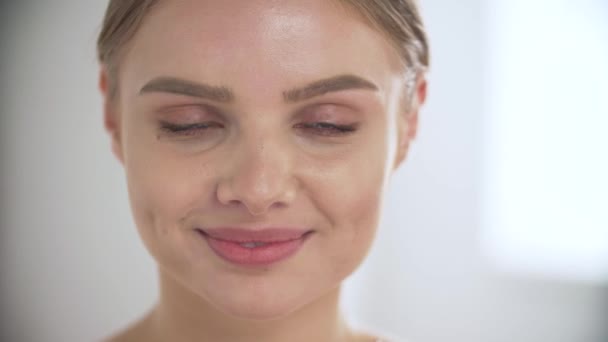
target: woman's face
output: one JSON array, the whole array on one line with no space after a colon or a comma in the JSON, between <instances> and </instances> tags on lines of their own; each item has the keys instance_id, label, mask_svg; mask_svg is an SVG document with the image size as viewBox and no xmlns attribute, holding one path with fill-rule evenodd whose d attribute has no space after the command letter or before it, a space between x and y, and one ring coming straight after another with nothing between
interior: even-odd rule
<instances>
[{"instance_id":1,"label":"woman's face","mask_svg":"<svg viewBox=\"0 0 608 342\"><path fill-rule=\"evenodd\" d=\"M399 144L413 127L415 114L405 114L401 101L405 92L398 57L384 37L351 12L335 2L325 0L261 1L183 1L163 1L149 14L131 43L127 46L119 68L119 97L106 111L106 124L113 134L115 152L125 166L133 214L142 239L164 273L223 312L242 317L262 319L286 315L336 288L361 262L370 247L377 226L387 179L407 144ZM281 261L260 263L266 255L258 252L258 263L241 263L230 261L216 253L203 232L220 228L241 228L252 232L272 228L307 231L296 253ZM248 253L244 246L232 246L234 253Z\"/></svg>"}]
</instances>

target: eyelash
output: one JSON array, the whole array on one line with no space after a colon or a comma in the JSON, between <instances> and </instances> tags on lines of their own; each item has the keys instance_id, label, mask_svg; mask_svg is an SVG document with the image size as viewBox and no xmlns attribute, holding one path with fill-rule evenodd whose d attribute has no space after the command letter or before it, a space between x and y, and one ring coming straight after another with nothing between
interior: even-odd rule
<instances>
[{"instance_id":1,"label":"eyelash","mask_svg":"<svg viewBox=\"0 0 608 342\"><path fill-rule=\"evenodd\" d=\"M326 122L316 122L312 123L304 123L296 124L294 128L313 131L316 134L329 137L346 135L355 132L358 128L358 124L342 125L338 125ZM165 122L161 122L160 125L162 130L172 135L191 136L202 134L203 131L213 128L224 128L224 125L214 122L208 122L192 124L182 125Z\"/></svg>"},{"instance_id":2,"label":"eyelash","mask_svg":"<svg viewBox=\"0 0 608 342\"><path fill-rule=\"evenodd\" d=\"M317 134L323 136L336 136L345 135L353 133L357 130L358 126L357 124L345 125L338 125L326 122L315 122L313 123L303 123L295 125L294 127L299 129L312 130Z\"/></svg>"},{"instance_id":3,"label":"eyelash","mask_svg":"<svg viewBox=\"0 0 608 342\"><path fill-rule=\"evenodd\" d=\"M216 122L207 122L191 124L183 125L166 122L161 122L160 126L162 130L169 133L173 135L177 135L190 136L196 135L205 130L213 128L221 128L225 127L221 124Z\"/></svg>"}]
</instances>

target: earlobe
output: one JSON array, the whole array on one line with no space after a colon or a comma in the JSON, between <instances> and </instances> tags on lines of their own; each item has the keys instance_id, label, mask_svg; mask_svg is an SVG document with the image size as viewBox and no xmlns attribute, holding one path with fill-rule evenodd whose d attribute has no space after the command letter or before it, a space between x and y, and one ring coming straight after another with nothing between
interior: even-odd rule
<instances>
[{"instance_id":1,"label":"earlobe","mask_svg":"<svg viewBox=\"0 0 608 342\"><path fill-rule=\"evenodd\" d=\"M109 85L109 76L106 68L102 67L100 72L99 81L99 88L103 97L103 106L104 126L107 132L110 134L113 154L122 164L124 161L121 140L120 121L119 114L117 110L115 101Z\"/></svg>"}]
</instances>

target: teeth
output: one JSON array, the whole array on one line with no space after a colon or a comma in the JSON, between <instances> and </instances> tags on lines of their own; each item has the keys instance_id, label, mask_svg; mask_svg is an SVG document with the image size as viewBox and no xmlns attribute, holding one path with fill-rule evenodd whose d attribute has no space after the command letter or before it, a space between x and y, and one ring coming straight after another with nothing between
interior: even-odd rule
<instances>
[{"instance_id":1,"label":"teeth","mask_svg":"<svg viewBox=\"0 0 608 342\"><path fill-rule=\"evenodd\" d=\"M257 247L266 245L266 243L260 242L248 242L246 243L241 243L240 246L247 248L255 248Z\"/></svg>"}]
</instances>

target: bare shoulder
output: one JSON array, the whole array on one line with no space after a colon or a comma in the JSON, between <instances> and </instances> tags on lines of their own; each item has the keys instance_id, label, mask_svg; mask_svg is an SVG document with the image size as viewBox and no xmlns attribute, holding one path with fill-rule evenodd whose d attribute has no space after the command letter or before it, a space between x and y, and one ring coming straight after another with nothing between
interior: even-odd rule
<instances>
[{"instance_id":1,"label":"bare shoulder","mask_svg":"<svg viewBox=\"0 0 608 342\"><path fill-rule=\"evenodd\" d=\"M126 329L118 332L106 338L101 342L132 342L143 341L144 335L141 331L141 329L139 329L135 326Z\"/></svg>"},{"instance_id":2,"label":"bare shoulder","mask_svg":"<svg viewBox=\"0 0 608 342\"><path fill-rule=\"evenodd\" d=\"M354 341L359 342L411 342L411 341L403 339L391 334L384 334L365 332L358 331L355 335Z\"/></svg>"},{"instance_id":3,"label":"bare shoulder","mask_svg":"<svg viewBox=\"0 0 608 342\"><path fill-rule=\"evenodd\" d=\"M150 317L146 316L140 320L108 337L101 342L135 342L144 341L151 342L155 341L154 337L150 335L149 328L149 321Z\"/></svg>"},{"instance_id":4,"label":"bare shoulder","mask_svg":"<svg viewBox=\"0 0 608 342\"><path fill-rule=\"evenodd\" d=\"M378 337L376 338L371 341L376 342L412 342L408 340L407 341L403 339L389 338L382 337Z\"/></svg>"},{"instance_id":5,"label":"bare shoulder","mask_svg":"<svg viewBox=\"0 0 608 342\"><path fill-rule=\"evenodd\" d=\"M366 332L356 332L353 341L358 342L411 342L391 335L382 334L378 334Z\"/></svg>"},{"instance_id":6,"label":"bare shoulder","mask_svg":"<svg viewBox=\"0 0 608 342\"><path fill-rule=\"evenodd\" d=\"M400 339L402 338L389 337L391 338L383 337L378 337L372 341L377 342L411 342L410 340Z\"/></svg>"}]
</instances>

